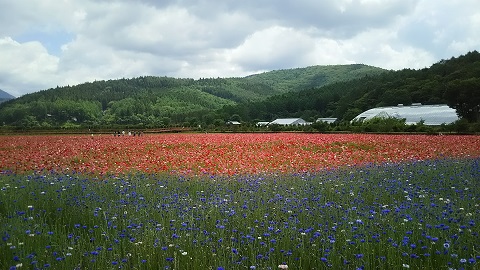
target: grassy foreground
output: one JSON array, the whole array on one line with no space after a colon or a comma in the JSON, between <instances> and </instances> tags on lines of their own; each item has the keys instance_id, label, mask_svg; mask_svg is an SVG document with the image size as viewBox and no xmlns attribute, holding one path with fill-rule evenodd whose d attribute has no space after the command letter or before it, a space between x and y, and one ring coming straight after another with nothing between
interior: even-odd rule
<instances>
[{"instance_id":1,"label":"grassy foreground","mask_svg":"<svg viewBox=\"0 0 480 270\"><path fill-rule=\"evenodd\" d=\"M140 174L108 177L100 180L88 175L76 174L42 174L20 175L4 173L0 176L0 269L277 269L288 265L288 269L449 269L477 269L480 258L479 236L480 222L480 159L473 159L425 161L401 164L386 164L328 170L312 174L222 177L218 176L186 177L162 174L154 175Z\"/></svg>"}]
</instances>

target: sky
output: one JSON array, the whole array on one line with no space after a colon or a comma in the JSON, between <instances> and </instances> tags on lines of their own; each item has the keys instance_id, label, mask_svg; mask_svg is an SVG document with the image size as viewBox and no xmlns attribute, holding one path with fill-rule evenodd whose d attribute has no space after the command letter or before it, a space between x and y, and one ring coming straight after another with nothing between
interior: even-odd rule
<instances>
[{"instance_id":1,"label":"sky","mask_svg":"<svg viewBox=\"0 0 480 270\"><path fill-rule=\"evenodd\" d=\"M241 77L267 71L321 65L364 64L392 70L425 68L441 60L459 56L480 48L480 0L215 0L0 0L0 89L18 97L25 94L56 87L95 81L153 75L186 78Z\"/></svg>"}]
</instances>

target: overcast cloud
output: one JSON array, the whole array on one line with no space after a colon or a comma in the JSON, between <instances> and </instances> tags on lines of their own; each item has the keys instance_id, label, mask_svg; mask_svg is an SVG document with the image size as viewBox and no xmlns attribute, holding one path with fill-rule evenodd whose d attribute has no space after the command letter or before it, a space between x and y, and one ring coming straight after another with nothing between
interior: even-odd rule
<instances>
[{"instance_id":1,"label":"overcast cloud","mask_svg":"<svg viewBox=\"0 0 480 270\"><path fill-rule=\"evenodd\" d=\"M16 96L58 86L73 85L89 81L136 77L146 75L198 78L207 77L237 77L265 71L310 66L360 63L389 69L418 68L428 67L437 61L480 49L480 0L256 0L35 0L0 0L0 89Z\"/></svg>"}]
</instances>

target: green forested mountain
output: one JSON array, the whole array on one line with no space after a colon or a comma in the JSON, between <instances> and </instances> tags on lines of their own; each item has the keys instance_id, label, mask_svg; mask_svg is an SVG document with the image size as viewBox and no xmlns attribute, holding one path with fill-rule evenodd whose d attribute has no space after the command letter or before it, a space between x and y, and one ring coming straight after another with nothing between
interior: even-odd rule
<instances>
[{"instance_id":1,"label":"green forested mountain","mask_svg":"<svg viewBox=\"0 0 480 270\"><path fill-rule=\"evenodd\" d=\"M419 70L406 69L398 71L390 71L382 73L377 76L366 76L348 81L332 83L321 87L311 87L302 91L289 93L273 96L262 101L232 106L226 106L222 111L223 116L238 115L243 121L260 120L270 120L280 117L300 117L311 121L319 117L334 117L344 120L350 120L360 113L368 109L381 106L393 106L399 104L409 105L413 103L432 104L447 104L456 109L458 114L471 122L479 121L480 101L480 53L473 51L459 57L440 61L427 68Z\"/></svg>"},{"instance_id":2,"label":"green forested mountain","mask_svg":"<svg viewBox=\"0 0 480 270\"><path fill-rule=\"evenodd\" d=\"M118 125L158 126L187 124L194 125L198 123L211 124L215 121L223 122L215 112L227 105L231 106L263 100L268 97L289 92L301 91L307 87L318 87L335 82L343 81L383 72L384 70L364 65L340 65L338 66L318 66L286 70L273 71L241 78L178 79L174 78L149 76L127 79L90 82L74 86L59 87L25 95L10 102L6 102L0 106L0 123L7 125L30 127L44 127L68 125L101 125L105 126Z\"/></svg>"},{"instance_id":3,"label":"green forested mountain","mask_svg":"<svg viewBox=\"0 0 480 270\"><path fill-rule=\"evenodd\" d=\"M244 122L269 121L281 117L301 117L308 121L313 121L319 117L335 117L345 121L350 120L363 111L375 107L401 104L408 105L412 103L435 104L445 103L455 108L460 116L471 122L479 122L480 100L480 53L474 51L458 57L440 61L427 68L419 70L406 69L398 71L386 71L378 68L362 65L318 66L274 71L238 78L179 79L175 78L149 76L127 79L90 82L74 86L60 87L26 95L0 104L0 125L23 127L112 127L121 125L134 127L191 126L215 126L224 124L226 120L235 120Z\"/></svg>"}]
</instances>

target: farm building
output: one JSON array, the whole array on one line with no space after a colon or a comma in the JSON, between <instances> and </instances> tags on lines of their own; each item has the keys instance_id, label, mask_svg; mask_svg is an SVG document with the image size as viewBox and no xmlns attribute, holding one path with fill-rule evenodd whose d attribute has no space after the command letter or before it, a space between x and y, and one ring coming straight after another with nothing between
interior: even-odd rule
<instances>
[{"instance_id":1,"label":"farm building","mask_svg":"<svg viewBox=\"0 0 480 270\"><path fill-rule=\"evenodd\" d=\"M355 117L352 121L362 121L371 119L375 117L393 117L401 119L406 119L406 124L415 124L424 121L424 125L437 125L453 123L459 119L455 110L447 105L423 105L419 103L415 103L410 106L404 106L400 104L396 106L386 107L380 107L371 109L364 112Z\"/></svg>"},{"instance_id":2,"label":"farm building","mask_svg":"<svg viewBox=\"0 0 480 270\"><path fill-rule=\"evenodd\" d=\"M304 120L301 118L279 118L269 123L269 125L274 125L274 124L286 126L293 125L307 125L308 123Z\"/></svg>"},{"instance_id":3,"label":"farm building","mask_svg":"<svg viewBox=\"0 0 480 270\"><path fill-rule=\"evenodd\" d=\"M261 122L257 122L256 125L257 127L266 126L271 122L263 121L259 121Z\"/></svg>"},{"instance_id":4,"label":"farm building","mask_svg":"<svg viewBox=\"0 0 480 270\"><path fill-rule=\"evenodd\" d=\"M333 123L337 121L337 118L319 118L315 121L318 122L322 122L329 123L329 124Z\"/></svg>"}]
</instances>

